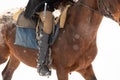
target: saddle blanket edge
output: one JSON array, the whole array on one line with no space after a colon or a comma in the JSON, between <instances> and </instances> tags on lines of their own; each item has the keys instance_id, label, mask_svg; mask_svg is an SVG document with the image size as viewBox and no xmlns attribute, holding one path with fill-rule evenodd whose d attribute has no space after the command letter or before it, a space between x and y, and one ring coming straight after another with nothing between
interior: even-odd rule
<instances>
[{"instance_id":1,"label":"saddle blanket edge","mask_svg":"<svg viewBox=\"0 0 120 80\"><path fill-rule=\"evenodd\" d=\"M14 44L20 46L28 48L37 49L38 49L38 46L36 38L36 33L35 29L31 28L24 28L17 26L16 29L15 42Z\"/></svg>"}]
</instances>

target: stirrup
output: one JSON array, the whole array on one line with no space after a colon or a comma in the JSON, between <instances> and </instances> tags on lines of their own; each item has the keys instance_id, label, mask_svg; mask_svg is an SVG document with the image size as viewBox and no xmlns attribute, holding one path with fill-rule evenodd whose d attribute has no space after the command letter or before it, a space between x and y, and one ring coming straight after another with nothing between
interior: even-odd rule
<instances>
[{"instance_id":1,"label":"stirrup","mask_svg":"<svg viewBox=\"0 0 120 80\"><path fill-rule=\"evenodd\" d=\"M51 71L49 69L47 65L39 65L37 69L37 73L38 72L40 76L50 76L51 75Z\"/></svg>"}]
</instances>

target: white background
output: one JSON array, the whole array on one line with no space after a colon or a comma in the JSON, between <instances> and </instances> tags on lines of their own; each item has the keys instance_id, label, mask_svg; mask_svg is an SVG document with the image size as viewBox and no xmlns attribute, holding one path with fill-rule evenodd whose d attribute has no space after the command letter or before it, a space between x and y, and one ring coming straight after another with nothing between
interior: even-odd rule
<instances>
[{"instance_id":1,"label":"white background","mask_svg":"<svg viewBox=\"0 0 120 80\"><path fill-rule=\"evenodd\" d=\"M93 65L96 76L98 80L120 80L120 28L118 24L110 19L106 18L104 18L102 22L98 31L97 39L98 53L95 60L93 61ZM32 68L21 63L17 70L15 72L13 76L12 80L54 80L52 79L57 80L56 74L55 71L51 71L53 72L51 77L49 78L40 77L37 72L36 69ZM9 9L22 7L26 6L28 0L0 0L0 13L4 12L4 11ZM69 80L85 80L77 73L73 72L70 76L69 74ZM4 67L5 67L6 63L1 65L0 66L0 71L1 73ZM0 80L2 80L2 76L0 74Z\"/></svg>"}]
</instances>

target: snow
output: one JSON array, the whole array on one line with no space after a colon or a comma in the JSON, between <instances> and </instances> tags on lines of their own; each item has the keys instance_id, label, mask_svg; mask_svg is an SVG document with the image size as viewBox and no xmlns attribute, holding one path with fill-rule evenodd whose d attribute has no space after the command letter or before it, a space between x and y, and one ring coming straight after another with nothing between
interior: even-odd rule
<instances>
[{"instance_id":1,"label":"snow","mask_svg":"<svg viewBox=\"0 0 120 80\"><path fill-rule=\"evenodd\" d=\"M29 0L0 0L0 13L10 9L10 10L13 9L23 7L25 7L28 1Z\"/></svg>"}]
</instances>

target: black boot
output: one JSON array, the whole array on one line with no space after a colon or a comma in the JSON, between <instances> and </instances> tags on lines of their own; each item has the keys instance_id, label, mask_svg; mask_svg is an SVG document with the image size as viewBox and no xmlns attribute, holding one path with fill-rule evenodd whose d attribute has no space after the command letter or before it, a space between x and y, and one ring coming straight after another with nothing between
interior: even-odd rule
<instances>
[{"instance_id":1,"label":"black boot","mask_svg":"<svg viewBox=\"0 0 120 80\"><path fill-rule=\"evenodd\" d=\"M51 72L48 67L48 60L47 62L48 59L47 58L49 54L48 48L49 44L48 46L49 35L42 31L40 33L40 40L38 40L39 48L38 61L38 63L37 70L40 76L50 76L51 74Z\"/></svg>"}]
</instances>

